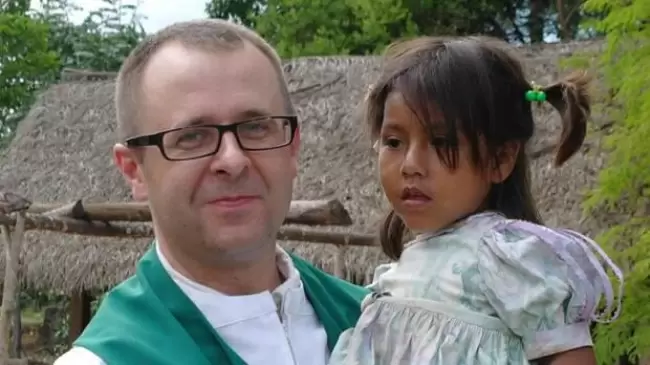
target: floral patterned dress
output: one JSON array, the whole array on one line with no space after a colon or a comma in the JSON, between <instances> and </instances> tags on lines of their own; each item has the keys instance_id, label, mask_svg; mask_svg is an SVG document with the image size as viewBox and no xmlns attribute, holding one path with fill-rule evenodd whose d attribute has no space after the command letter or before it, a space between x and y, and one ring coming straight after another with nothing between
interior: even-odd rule
<instances>
[{"instance_id":1,"label":"floral patterned dress","mask_svg":"<svg viewBox=\"0 0 650 365\"><path fill-rule=\"evenodd\" d=\"M472 216L443 231L420 235L406 247L399 261L377 267L371 288L373 293L364 300L362 314L356 326L343 333L331 356L330 365L395 365L399 364L472 365L524 365L546 356L571 349L592 345L589 327L591 320L602 321L595 311L601 295L607 298L607 313L612 309L614 300L613 291L598 255L614 270L622 286L622 277L619 270L592 241L574 232L566 230L553 230L527 222L510 220L497 213L487 212Z\"/></svg>"}]
</instances>

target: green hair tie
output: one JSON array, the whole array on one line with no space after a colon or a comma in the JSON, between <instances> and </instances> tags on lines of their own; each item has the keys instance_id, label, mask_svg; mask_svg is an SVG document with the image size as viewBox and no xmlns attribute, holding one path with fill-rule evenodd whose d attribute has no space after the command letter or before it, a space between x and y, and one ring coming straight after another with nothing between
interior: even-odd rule
<instances>
[{"instance_id":1,"label":"green hair tie","mask_svg":"<svg viewBox=\"0 0 650 365\"><path fill-rule=\"evenodd\" d=\"M532 102L542 102L546 101L546 96L545 92L541 90L541 87L533 82L532 84L533 88L532 90L528 90L525 95L527 101Z\"/></svg>"}]
</instances>

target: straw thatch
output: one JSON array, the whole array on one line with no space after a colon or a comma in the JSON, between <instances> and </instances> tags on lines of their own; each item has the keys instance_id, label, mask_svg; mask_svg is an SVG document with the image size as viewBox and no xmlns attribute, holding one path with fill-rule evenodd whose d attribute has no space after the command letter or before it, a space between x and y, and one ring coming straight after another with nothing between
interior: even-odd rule
<instances>
[{"instance_id":1,"label":"straw thatch","mask_svg":"<svg viewBox=\"0 0 650 365\"><path fill-rule=\"evenodd\" d=\"M69 202L81 198L91 201L124 201L130 199L129 191L110 159L110 149L114 141L113 81L109 80L71 81L53 86L41 95L20 127L14 140L0 158L0 189L19 193L37 202ZM343 202L354 220L353 230L371 233L375 231L377 222L386 209L376 178L373 153L358 117L358 105L379 69L378 59L371 57L329 57L325 58L305 58L287 62L285 68L302 123L302 150L300 175L296 183L294 199L314 199L337 198ZM39 289L53 288L67 292L82 288L105 288L122 280L132 273L134 264L148 244L147 240L96 238L31 231L22 255L26 268L21 284ZM580 228L580 192L594 182L594 174L602 167L602 157L597 151L597 138L593 138L581 154L575 157L562 169L554 170L550 167L552 153L543 153L534 162L535 194L539 201L541 212L549 224ZM522 48L520 52L527 57L531 80L544 84L556 76L558 60L568 51L589 47L598 48L599 42ZM374 267L386 258L375 248L349 247L345 256L347 278L358 283L367 282ZM330 272L334 269L336 251L334 246L317 244L282 243L287 247ZM531 145L531 152L536 154L556 140L560 125L559 118L543 107L538 118L538 135Z\"/></svg>"}]
</instances>

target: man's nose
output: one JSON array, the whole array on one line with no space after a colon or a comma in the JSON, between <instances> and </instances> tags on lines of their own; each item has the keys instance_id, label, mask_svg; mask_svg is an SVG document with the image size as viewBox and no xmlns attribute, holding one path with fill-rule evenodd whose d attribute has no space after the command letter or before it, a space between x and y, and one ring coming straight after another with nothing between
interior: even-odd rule
<instances>
[{"instance_id":1,"label":"man's nose","mask_svg":"<svg viewBox=\"0 0 650 365\"><path fill-rule=\"evenodd\" d=\"M403 176L426 176L427 168L427 161L428 157L427 154L432 152L428 148L424 148L418 145L412 144L405 152L401 168L401 172Z\"/></svg>"},{"instance_id":2,"label":"man's nose","mask_svg":"<svg viewBox=\"0 0 650 365\"><path fill-rule=\"evenodd\" d=\"M230 132L226 132L222 137L222 141L216 154L213 158L211 164L211 169L214 173L231 177L236 178L243 174L250 165L250 160L246 153L241 148L234 134Z\"/></svg>"}]
</instances>

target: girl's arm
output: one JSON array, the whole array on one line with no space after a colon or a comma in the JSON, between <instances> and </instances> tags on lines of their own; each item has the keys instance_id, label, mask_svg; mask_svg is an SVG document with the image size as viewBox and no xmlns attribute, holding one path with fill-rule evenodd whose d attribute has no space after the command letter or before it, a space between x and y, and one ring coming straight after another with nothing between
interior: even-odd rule
<instances>
[{"instance_id":1,"label":"girl's arm","mask_svg":"<svg viewBox=\"0 0 650 365\"><path fill-rule=\"evenodd\" d=\"M597 365L597 363L594 352L592 347L583 347L579 348L556 354L541 359L537 362L541 365Z\"/></svg>"}]
</instances>

